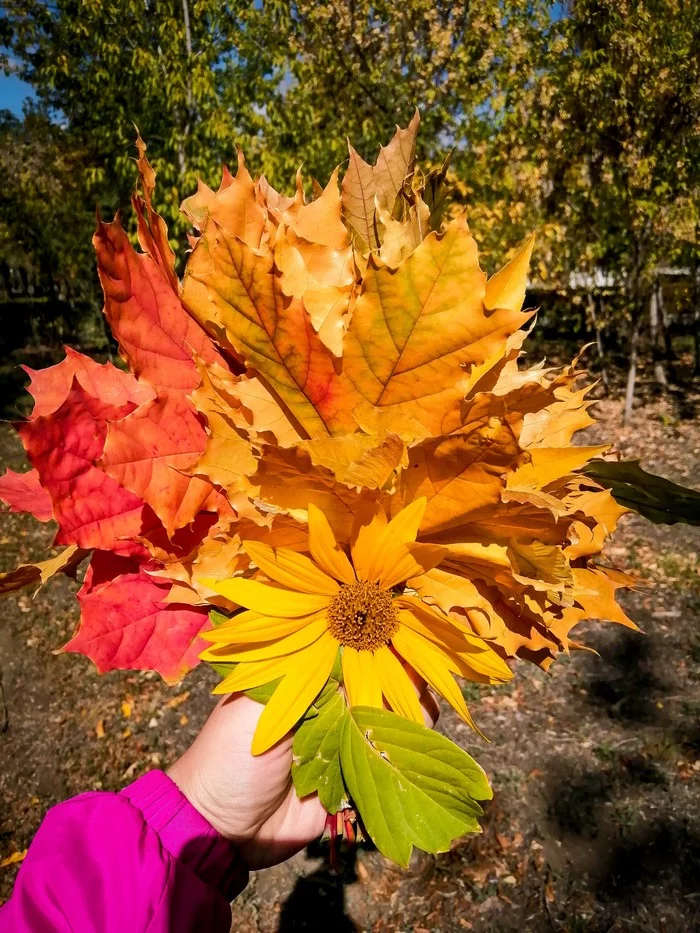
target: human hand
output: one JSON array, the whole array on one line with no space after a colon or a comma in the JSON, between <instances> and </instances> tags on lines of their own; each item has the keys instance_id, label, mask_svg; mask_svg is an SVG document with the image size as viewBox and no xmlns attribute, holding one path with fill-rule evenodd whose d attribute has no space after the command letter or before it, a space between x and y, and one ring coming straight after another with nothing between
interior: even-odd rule
<instances>
[{"instance_id":1,"label":"human hand","mask_svg":"<svg viewBox=\"0 0 700 933\"><path fill-rule=\"evenodd\" d=\"M299 800L293 787L290 773L293 737L291 733L264 754L255 757L250 752L253 735L263 709L262 705L242 695L227 696L218 703L192 745L169 769L168 774L192 804L220 834L234 843L251 869L265 868L285 860L306 846L324 831L326 812L316 795Z\"/></svg>"},{"instance_id":2,"label":"human hand","mask_svg":"<svg viewBox=\"0 0 700 933\"><path fill-rule=\"evenodd\" d=\"M325 825L326 813L316 794L299 800L292 783L291 773L293 733L291 733L262 755L253 756L250 750L253 735L263 709L262 705L242 695L231 695L219 702L190 748L169 769L168 774L192 804L220 834L234 843L252 870L264 868L286 860L321 835ZM432 725L438 717L437 704L423 682L415 677L427 725Z\"/></svg>"}]
</instances>

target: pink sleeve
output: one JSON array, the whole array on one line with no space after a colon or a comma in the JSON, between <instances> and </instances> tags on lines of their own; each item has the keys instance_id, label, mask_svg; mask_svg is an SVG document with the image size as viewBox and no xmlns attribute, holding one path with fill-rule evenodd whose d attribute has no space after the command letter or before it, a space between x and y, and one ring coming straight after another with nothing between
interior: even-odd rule
<instances>
[{"instance_id":1,"label":"pink sleeve","mask_svg":"<svg viewBox=\"0 0 700 933\"><path fill-rule=\"evenodd\" d=\"M163 772L153 770L119 793L87 793L52 808L44 819L19 872L12 897L0 911L0 930L5 933L176 933L203 931L228 933L231 921L230 902L247 884L247 870L230 846L196 810Z\"/></svg>"}]
</instances>

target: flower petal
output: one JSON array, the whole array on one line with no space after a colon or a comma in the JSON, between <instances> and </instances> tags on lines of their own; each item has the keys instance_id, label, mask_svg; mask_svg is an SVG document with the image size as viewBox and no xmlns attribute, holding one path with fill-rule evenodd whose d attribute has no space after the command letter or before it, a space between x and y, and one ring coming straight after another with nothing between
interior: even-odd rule
<instances>
[{"instance_id":1,"label":"flower petal","mask_svg":"<svg viewBox=\"0 0 700 933\"><path fill-rule=\"evenodd\" d=\"M421 497L402 510L387 524L383 527L383 510L376 513L369 525L361 528L352 551L358 578L383 585L382 578L390 579L395 566L404 555L403 545L415 542L415 538L426 507L427 499Z\"/></svg>"},{"instance_id":2,"label":"flower petal","mask_svg":"<svg viewBox=\"0 0 700 933\"><path fill-rule=\"evenodd\" d=\"M250 611L246 611L235 616L225 623L205 632L201 633L201 637L214 644L235 645L241 645L269 641L276 638L284 638L303 627L313 618L315 614L290 619L269 617Z\"/></svg>"},{"instance_id":3,"label":"flower petal","mask_svg":"<svg viewBox=\"0 0 700 933\"><path fill-rule=\"evenodd\" d=\"M387 520L383 509L377 505L368 523L359 523L353 536L351 546L352 560L358 580L374 583L378 581L379 573L375 568L383 541L383 533L387 526Z\"/></svg>"},{"instance_id":4,"label":"flower petal","mask_svg":"<svg viewBox=\"0 0 700 933\"><path fill-rule=\"evenodd\" d=\"M283 737L304 714L315 698L322 689L331 673L338 649L338 642L327 632L310 646L294 655L292 665L266 705L259 722L252 743L252 754L257 755L263 753Z\"/></svg>"},{"instance_id":5,"label":"flower petal","mask_svg":"<svg viewBox=\"0 0 700 933\"><path fill-rule=\"evenodd\" d=\"M407 544L415 540L427 506L427 497L420 497L397 513L387 526L386 531L387 539L403 544Z\"/></svg>"},{"instance_id":6,"label":"flower petal","mask_svg":"<svg viewBox=\"0 0 700 933\"><path fill-rule=\"evenodd\" d=\"M356 577L352 565L345 553L337 542L328 520L322 511L311 502L308 509L309 543L309 549L315 561L325 572L343 583L351 584L356 582Z\"/></svg>"},{"instance_id":7,"label":"flower petal","mask_svg":"<svg viewBox=\"0 0 700 933\"><path fill-rule=\"evenodd\" d=\"M282 657L248 664L240 663L233 671L211 691L215 694L228 694L243 691L269 683L285 675L293 664L295 655Z\"/></svg>"},{"instance_id":8,"label":"flower petal","mask_svg":"<svg viewBox=\"0 0 700 933\"><path fill-rule=\"evenodd\" d=\"M392 643L398 652L437 693L447 700L465 721L482 736L482 734L475 724L467 707L460 689L449 670L445 659L428 641L402 625L392 638Z\"/></svg>"},{"instance_id":9,"label":"flower petal","mask_svg":"<svg viewBox=\"0 0 700 933\"><path fill-rule=\"evenodd\" d=\"M287 618L310 614L326 607L329 601L329 596L305 594L275 587L240 577L234 577L220 582L212 578L203 578L201 582L229 600L247 608L268 616Z\"/></svg>"},{"instance_id":10,"label":"flower petal","mask_svg":"<svg viewBox=\"0 0 700 933\"><path fill-rule=\"evenodd\" d=\"M275 548L261 542L253 541L243 541L243 547L246 552L263 572L274 581L294 591L315 595L333 596L338 590L338 583L306 556L286 548Z\"/></svg>"},{"instance_id":11,"label":"flower petal","mask_svg":"<svg viewBox=\"0 0 700 933\"><path fill-rule=\"evenodd\" d=\"M375 652L375 667L380 681L383 694L394 712L420 724L424 724L423 712L415 688L403 666L388 646L383 646Z\"/></svg>"},{"instance_id":12,"label":"flower petal","mask_svg":"<svg viewBox=\"0 0 700 933\"><path fill-rule=\"evenodd\" d=\"M375 668L375 662L373 652L366 650L359 651L351 647L344 646L342 656L343 682L350 706L368 706L382 708L383 706L381 686Z\"/></svg>"},{"instance_id":13,"label":"flower petal","mask_svg":"<svg viewBox=\"0 0 700 933\"><path fill-rule=\"evenodd\" d=\"M232 644L228 645L218 645L204 650L200 655L201 660L213 662L228 662L232 661L249 662L271 659L291 654L308 646L320 637L327 629L327 622L324 614L315 617L300 629L286 637L266 641L264 636L256 643L245 646Z\"/></svg>"},{"instance_id":14,"label":"flower petal","mask_svg":"<svg viewBox=\"0 0 700 933\"><path fill-rule=\"evenodd\" d=\"M390 543L382 555L384 566L379 579L379 585L385 589L389 589L410 578L426 572L435 567L449 554L448 549L438 545L418 543L413 542L405 545L399 545L392 556Z\"/></svg>"}]
</instances>

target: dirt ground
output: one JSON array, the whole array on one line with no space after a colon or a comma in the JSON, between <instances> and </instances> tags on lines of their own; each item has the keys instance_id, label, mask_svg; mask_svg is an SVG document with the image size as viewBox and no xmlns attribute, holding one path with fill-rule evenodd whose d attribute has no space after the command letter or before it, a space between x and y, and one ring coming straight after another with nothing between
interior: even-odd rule
<instances>
[{"instance_id":1,"label":"dirt ground","mask_svg":"<svg viewBox=\"0 0 700 933\"><path fill-rule=\"evenodd\" d=\"M439 726L482 762L496 791L480 835L465 839L437 858L417 854L409 870L401 872L371 850L348 853L340 877L329 872L324 848L317 844L285 865L257 874L233 907L233 929L243 933L303 931L428 931L614 933L684 933L700 927L700 528L654 526L629 515L605 553L608 563L635 571L647 581L622 599L645 635L610 624L585 624L577 634L599 654L581 651L558 662L548 676L521 662L508 688L464 690L476 719L491 741L488 745L447 712ZM149 674L115 673L99 678L86 658L51 653L66 641L77 620L76 584L62 578L51 582L33 598L28 592L3 601L0 637L0 862L25 849L49 806L87 789L118 789L150 768L167 766L190 742L213 704L208 692L216 676L199 669L172 690ZM602 400L595 411L601 420L589 439L614 439L626 457L641 456L648 469L700 488L700 425L695 414L699 399L685 392L670 400L646 399L637 411L632 428L620 430L620 403ZM1 515L2 570L43 555L50 544L51 529L16 515ZM0 428L0 458L6 467L23 468L22 448L7 425ZM17 864L0 868L0 902L9 896Z\"/></svg>"}]
</instances>

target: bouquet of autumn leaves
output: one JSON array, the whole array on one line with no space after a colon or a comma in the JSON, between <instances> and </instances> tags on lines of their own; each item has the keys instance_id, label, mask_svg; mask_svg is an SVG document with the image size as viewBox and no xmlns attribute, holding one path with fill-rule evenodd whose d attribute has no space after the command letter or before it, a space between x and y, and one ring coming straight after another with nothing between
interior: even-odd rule
<instances>
[{"instance_id":1,"label":"bouquet of autumn leaves","mask_svg":"<svg viewBox=\"0 0 700 933\"><path fill-rule=\"evenodd\" d=\"M90 560L79 593L81 623L64 650L86 654L101 672L117 669L153 670L174 683L204 658L223 676L215 693L245 692L266 704L251 749L258 755L295 729L293 777L299 796L318 793L334 828L346 826L350 807L381 852L405 865L414 845L434 853L478 826L479 802L491 796L484 772L463 750L424 726L416 683L425 683L475 728L458 681L497 684L508 682L515 657L547 668L558 653L576 647L570 631L582 619L606 619L632 626L614 596L631 579L594 561L624 510L585 467L607 447L572 446L574 432L592 423L578 369L523 368L518 361L533 311L522 310L532 239L490 280L480 268L476 244L462 215L443 222L447 190L444 168L423 174L414 162L417 117L368 165L353 149L340 186L337 172L308 199L299 173L293 197L280 194L262 177L253 181L240 155L237 174L225 170L218 192L203 185L181 207L195 229L182 282L178 278L164 223L152 207L155 178L139 139L140 195L134 197L140 250L135 249L118 221L99 224L94 240L107 317L126 368L97 363L70 348L61 364L29 373L35 408L18 430L33 469L0 478L0 496L12 508L58 524L59 556L3 575L2 590L37 584Z\"/></svg>"}]
</instances>

